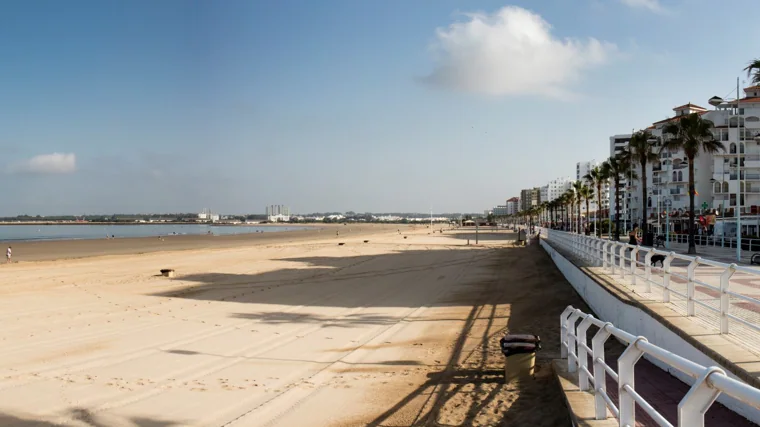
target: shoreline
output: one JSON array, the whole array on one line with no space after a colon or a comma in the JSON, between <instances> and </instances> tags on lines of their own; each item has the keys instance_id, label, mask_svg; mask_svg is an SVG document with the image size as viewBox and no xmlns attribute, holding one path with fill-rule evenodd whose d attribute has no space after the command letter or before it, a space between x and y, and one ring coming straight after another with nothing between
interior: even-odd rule
<instances>
[{"instance_id":1,"label":"shoreline","mask_svg":"<svg viewBox=\"0 0 760 427\"><path fill-rule=\"evenodd\" d=\"M178 235L143 237L127 237L112 239L39 240L35 241L0 241L0 245L11 246L13 250L13 264L32 262L68 260L101 256L122 255L131 255L162 252L211 249L227 249L277 243L290 243L309 240L326 239L335 239L336 235L331 230L339 227L340 237L349 237L370 233L389 232L404 228L411 229L411 225L400 225L364 224L360 227L331 224L326 224L319 228L312 227L286 231L224 235ZM0 263L0 268L5 265L4 259Z\"/></svg>"}]
</instances>

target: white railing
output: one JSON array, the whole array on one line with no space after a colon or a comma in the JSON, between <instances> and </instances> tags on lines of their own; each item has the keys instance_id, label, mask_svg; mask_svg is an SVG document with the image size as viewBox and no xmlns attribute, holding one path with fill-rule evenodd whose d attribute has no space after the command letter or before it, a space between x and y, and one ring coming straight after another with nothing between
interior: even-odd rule
<instances>
[{"instance_id":1,"label":"white railing","mask_svg":"<svg viewBox=\"0 0 760 427\"><path fill-rule=\"evenodd\" d=\"M599 267L606 273L645 298L668 303L674 311L695 318L706 327L715 329L721 334L728 334L731 325L731 334L738 336L744 345L758 352L760 343L760 300L744 293L756 294L751 279L760 280L760 270L672 252L548 229L541 229L541 236L554 246L567 251L592 266ZM655 254L663 256L661 267L652 266L652 258Z\"/></svg>"},{"instance_id":2,"label":"white railing","mask_svg":"<svg viewBox=\"0 0 760 427\"><path fill-rule=\"evenodd\" d=\"M579 390L594 392L595 420L606 420L608 410L619 422L619 426L636 426L635 409L637 405L661 426L674 426L636 392L634 380L635 365L643 355L653 358L693 378L694 383L678 405L678 426L699 427L704 425L704 415L717 398L722 393L756 408L760 408L760 390L727 376L720 367L705 367L652 344L643 336L635 336L568 305L560 317L561 333L561 357L568 360L568 372L577 373ZM628 346L617 359L617 373L605 361L605 343L610 337L614 337ZM618 400L616 405L607 392L607 373L617 384ZM587 333L592 326L599 328L592 338L589 348ZM589 370L589 358L592 364Z\"/></svg>"}]
</instances>

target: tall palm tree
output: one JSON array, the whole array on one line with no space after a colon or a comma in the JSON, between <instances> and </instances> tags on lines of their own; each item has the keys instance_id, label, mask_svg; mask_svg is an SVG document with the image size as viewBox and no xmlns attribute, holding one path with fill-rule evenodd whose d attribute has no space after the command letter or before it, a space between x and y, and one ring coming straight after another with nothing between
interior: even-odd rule
<instances>
[{"instance_id":1,"label":"tall palm tree","mask_svg":"<svg viewBox=\"0 0 760 427\"><path fill-rule=\"evenodd\" d=\"M594 192L593 188L583 184L579 194L580 194L581 198L585 201L586 213L586 222L588 225L588 220L590 216L590 209L589 205L592 198L593 200Z\"/></svg>"},{"instance_id":2,"label":"tall palm tree","mask_svg":"<svg viewBox=\"0 0 760 427\"><path fill-rule=\"evenodd\" d=\"M577 180L572 183L572 189L575 194L575 201L577 205L576 230L577 233L581 234L581 212L582 194L582 190L584 185L582 181Z\"/></svg>"},{"instance_id":3,"label":"tall palm tree","mask_svg":"<svg viewBox=\"0 0 760 427\"><path fill-rule=\"evenodd\" d=\"M664 126L663 133L667 138L665 146L671 149L682 149L688 159L689 189L689 217L688 254L696 254L696 248L694 238L696 230L694 226L695 218L695 204L694 159L703 151L710 154L725 150L724 144L715 140L712 129L714 125L712 121L702 118L697 112L688 115L680 116L677 121L673 121ZM741 210L741 200L737 200L737 208Z\"/></svg>"},{"instance_id":4,"label":"tall palm tree","mask_svg":"<svg viewBox=\"0 0 760 427\"><path fill-rule=\"evenodd\" d=\"M632 135L629 145L628 151L633 161L641 167L641 175L642 215L642 230L646 230L648 198L647 187L647 176L646 167L648 163L655 162L659 160L657 144L657 140L649 130L641 130Z\"/></svg>"},{"instance_id":5,"label":"tall palm tree","mask_svg":"<svg viewBox=\"0 0 760 427\"><path fill-rule=\"evenodd\" d=\"M565 210L566 209L567 224L569 225L568 231L572 232L574 220L573 222L573 209L575 205L575 194L574 190L570 189L564 193Z\"/></svg>"},{"instance_id":6,"label":"tall palm tree","mask_svg":"<svg viewBox=\"0 0 760 427\"><path fill-rule=\"evenodd\" d=\"M631 170L630 164L624 152L623 154L611 157L603 164L603 167L607 176L613 181L615 190L615 227L614 240L618 241L620 237L620 183L622 179L629 177L634 178L635 176Z\"/></svg>"},{"instance_id":7,"label":"tall palm tree","mask_svg":"<svg viewBox=\"0 0 760 427\"><path fill-rule=\"evenodd\" d=\"M598 237L601 237L601 231L599 214L602 205L601 203L602 187L608 180L607 170L603 166L596 166L589 171L584 177L585 180L589 182L590 185L596 189L597 203L597 209L595 217L597 224L595 224L595 232L598 231Z\"/></svg>"},{"instance_id":8,"label":"tall palm tree","mask_svg":"<svg viewBox=\"0 0 760 427\"><path fill-rule=\"evenodd\" d=\"M755 58L757 59L752 60L745 69L750 77L753 84L760 84L760 58Z\"/></svg>"}]
</instances>

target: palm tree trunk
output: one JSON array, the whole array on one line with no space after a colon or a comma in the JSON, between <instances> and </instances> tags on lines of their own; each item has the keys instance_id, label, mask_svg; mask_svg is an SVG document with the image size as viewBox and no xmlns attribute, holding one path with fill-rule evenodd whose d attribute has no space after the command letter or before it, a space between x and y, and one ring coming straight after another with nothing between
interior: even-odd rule
<instances>
[{"instance_id":1,"label":"palm tree trunk","mask_svg":"<svg viewBox=\"0 0 760 427\"><path fill-rule=\"evenodd\" d=\"M615 225L614 240L619 242L620 234L619 226L620 224L619 217L620 213L619 186L619 178L614 180L615 184L615 208L616 214Z\"/></svg>"},{"instance_id":2,"label":"palm tree trunk","mask_svg":"<svg viewBox=\"0 0 760 427\"><path fill-rule=\"evenodd\" d=\"M689 180L689 220L688 231L688 254L696 254L695 237L695 229L694 225L695 217L695 202L694 198L695 194L694 171L694 159L690 157L688 158ZM741 200L737 200L737 207L740 207Z\"/></svg>"},{"instance_id":3,"label":"palm tree trunk","mask_svg":"<svg viewBox=\"0 0 760 427\"><path fill-rule=\"evenodd\" d=\"M578 207L577 212L578 210L577 224L577 230L576 230L578 234L581 234L581 223L582 219L581 208L581 199L579 196L577 204Z\"/></svg>"},{"instance_id":4,"label":"palm tree trunk","mask_svg":"<svg viewBox=\"0 0 760 427\"><path fill-rule=\"evenodd\" d=\"M647 194L647 185L646 162L642 160L641 165L642 171L641 175L642 191L642 218L641 229L643 234L645 235L647 230L646 226L648 217L647 214L648 199Z\"/></svg>"},{"instance_id":5,"label":"palm tree trunk","mask_svg":"<svg viewBox=\"0 0 760 427\"><path fill-rule=\"evenodd\" d=\"M601 238L601 222L599 217L599 213L601 210L601 188L602 186L600 181L598 184L597 182L597 201L598 203L596 212L595 217L596 225L595 223L595 228L598 229L598 237Z\"/></svg>"},{"instance_id":6,"label":"palm tree trunk","mask_svg":"<svg viewBox=\"0 0 760 427\"><path fill-rule=\"evenodd\" d=\"M588 224L588 220L590 215L589 212L590 207L590 203L588 198L587 197L585 201L586 203L586 219L587 219L586 223Z\"/></svg>"}]
</instances>

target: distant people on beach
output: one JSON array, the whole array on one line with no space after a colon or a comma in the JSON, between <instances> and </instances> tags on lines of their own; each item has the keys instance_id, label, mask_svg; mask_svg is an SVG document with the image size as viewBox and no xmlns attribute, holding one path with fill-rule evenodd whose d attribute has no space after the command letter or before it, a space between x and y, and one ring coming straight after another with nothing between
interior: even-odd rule
<instances>
[{"instance_id":1,"label":"distant people on beach","mask_svg":"<svg viewBox=\"0 0 760 427\"><path fill-rule=\"evenodd\" d=\"M12 261L12 249L10 245L7 249L6 253L7 263L11 263Z\"/></svg>"}]
</instances>

